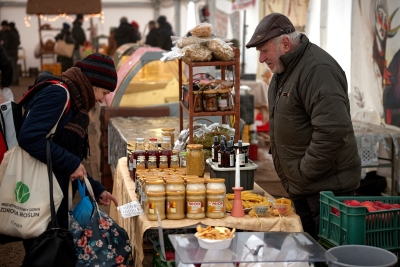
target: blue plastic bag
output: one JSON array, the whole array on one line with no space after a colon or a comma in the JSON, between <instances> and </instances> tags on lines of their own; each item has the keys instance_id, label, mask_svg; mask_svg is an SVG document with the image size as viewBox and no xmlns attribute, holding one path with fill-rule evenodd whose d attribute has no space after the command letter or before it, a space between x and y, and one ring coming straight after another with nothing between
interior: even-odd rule
<instances>
[{"instance_id":1,"label":"blue plastic bag","mask_svg":"<svg viewBox=\"0 0 400 267\"><path fill-rule=\"evenodd\" d=\"M77 205L73 210L72 212L73 216L80 226L84 229L86 228L91 219L92 214L93 210L93 205L90 196L85 196L85 192L86 188L85 182L78 180L78 190L80 194L81 198L81 199Z\"/></svg>"}]
</instances>

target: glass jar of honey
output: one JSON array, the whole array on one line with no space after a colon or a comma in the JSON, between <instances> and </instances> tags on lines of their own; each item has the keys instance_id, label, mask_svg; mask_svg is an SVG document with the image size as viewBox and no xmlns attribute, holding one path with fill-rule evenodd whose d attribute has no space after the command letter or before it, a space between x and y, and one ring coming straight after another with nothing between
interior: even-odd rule
<instances>
[{"instance_id":1,"label":"glass jar of honey","mask_svg":"<svg viewBox=\"0 0 400 267\"><path fill-rule=\"evenodd\" d=\"M186 217L189 219L200 219L205 218L205 204L206 196L205 191L186 191Z\"/></svg>"},{"instance_id":2,"label":"glass jar of honey","mask_svg":"<svg viewBox=\"0 0 400 267\"><path fill-rule=\"evenodd\" d=\"M177 155L173 155L172 157L171 155L171 159L170 168L176 169L180 167L179 164L179 157Z\"/></svg>"},{"instance_id":3,"label":"glass jar of honey","mask_svg":"<svg viewBox=\"0 0 400 267\"><path fill-rule=\"evenodd\" d=\"M187 146L186 165L187 163L186 170L187 175L196 175L200 177L204 176L204 162L203 145L199 144L189 144Z\"/></svg>"},{"instance_id":4,"label":"glass jar of honey","mask_svg":"<svg viewBox=\"0 0 400 267\"><path fill-rule=\"evenodd\" d=\"M151 192L147 193L147 200L145 205L144 206L144 212L149 220L152 221L157 221L157 216L156 209L157 209L161 219L165 219L166 218L165 209L165 192Z\"/></svg>"},{"instance_id":5,"label":"glass jar of honey","mask_svg":"<svg viewBox=\"0 0 400 267\"><path fill-rule=\"evenodd\" d=\"M167 195L166 200L166 218L169 219L182 219L185 217L185 213L184 209L185 205L185 193L181 192L167 191L166 194Z\"/></svg>"},{"instance_id":6,"label":"glass jar of honey","mask_svg":"<svg viewBox=\"0 0 400 267\"><path fill-rule=\"evenodd\" d=\"M233 107L230 94L230 90L227 88L222 88L224 89L220 89L216 92L218 92L217 101L218 99L218 109L221 111L228 111L232 110Z\"/></svg>"},{"instance_id":7,"label":"glass jar of honey","mask_svg":"<svg viewBox=\"0 0 400 267\"><path fill-rule=\"evenodd\" d=\"M222 190L226 192L225 178L211 178L206 180L207 184L206 188L208 189L206 190Z\"/></svg>"},{"instance_id":8,"label":"glass jar of honey","mask_svg":"<svg viewBox=\"0 0 400 267\"><path fill-rule=\"evenodd\" d=\"M206 209L206 216L207 218L218 219L223 218L225 215L225 196L226 192L222 190L207 190L206 193L207 208Z\"/></svg>"},{"instance_id":9,"label":"glass jar of honey","mask_svg":"<svg viewBox=\"0 0 400 267\"><path fill-rule=\"evenodd\" d=\"M203 91L203 107L204 111L211 112L217 111L218 110L217 95L217 91L215 90L205 90L207 91Z\"/></svg>"},{"instance_id":10,"label":"glass jar of honey","mask_svg":"<svg viewBox=\"0 0 400 267\"><path fill-rule=\"evenodd\" d=\"M159 167L161 169L167 169L168 167L168 157L166 156L160 156L160 160Z\"/></svg>"}]
</instances>

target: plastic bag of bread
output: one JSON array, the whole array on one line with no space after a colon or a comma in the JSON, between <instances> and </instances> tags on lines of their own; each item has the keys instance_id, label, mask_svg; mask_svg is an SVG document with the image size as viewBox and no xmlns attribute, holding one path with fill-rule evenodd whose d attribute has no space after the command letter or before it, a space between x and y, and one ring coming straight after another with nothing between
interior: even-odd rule
<instances>
[{"instance_id":1,"label":"plastic bag of bread","mask_svg":"<svg viewBox=\"0 0 400 267\"><path fill-rule=\"evenodd\" d=\"M174 42L173 43L176 47L181 48L182 48L188 45L195 44L201 44L206 42L209 40L205 40L200 38L196 36L185 36L181 38L180 38Z\"/></svg>"},{"instance_id":2,"label":"plastic bag of bread","mask_svg":"<svg viewBox=\"0 0 400 267\"><path fill-rule=\"evenodd\" d=\"M211 24L209 23L200 23L192 29L190 31L191 34L198 37L210 37L212 34L213 28Z\"/></svg>"},{"instance_id":3,"label":"plastic bag of bread","mask_svg":"<svg viewBox=\"0 0 400 267\"><path fill-rule=\"evenodd\" d=\"M199 44L193 44L185 46L181 49L182 55L183 53L182 61L187 62L185 63L192 62L198 62L211 61L212 57L212 52L204 46Z\"/></svg>"},{"instance_id":4,"label":"plastic bag of bread","mask_svg":"<svg viewBox=\"0 0 400 267\"><path fill-rule=\"evenodd\" d=\"M231 46L219 38L214 38L207 42L207 47L212 53L213 57L217 60L224 61L228 61L234 59L235 53Z\"/></svg>"}]
</instances>

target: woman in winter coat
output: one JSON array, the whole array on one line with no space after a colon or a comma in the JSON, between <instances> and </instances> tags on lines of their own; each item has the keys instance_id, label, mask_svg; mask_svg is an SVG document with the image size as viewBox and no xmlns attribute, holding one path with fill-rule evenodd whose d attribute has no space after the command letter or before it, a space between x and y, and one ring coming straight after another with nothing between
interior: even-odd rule
<instances>
[{"instance_id":1,"label":"woman in winter coat","mask_svg":"<svg viewBox=\"0 0 400 267\"><path fill-rule=\"evenodd\" d=\"M109 205L111 200L118 206L117 200L97 181L88 175L81 161L86 158L89 152L88 130L89 120L88 112L94 107L96 102L102 103L106 95L115 90L117 82L117 75L113 60L105 55L94 53L77 62L75 66L62 73L61 79L67 86L70 96L70 103L60 120L51 143L51 155L53 172L62 190L64 197L57 212L57 219L59 226L68 230L68 192L69 180L73 181L73 195L77 188L77 180L87 176L93 189L97 202L102 205ZM23 123L17 138L20 146L32 156L46 164L46 136L57 122L67 101L67 91L59 85L50 85L37 92L29 102L24 106L25 110L23 118ZM36 83L50 79L58 79L47 72L37 78ZM35 239L24 240L25 249L27 252Z\"/></svg>"},{"instance_id":2,"label":"woman in winter coat","mask_svg":"<svg viewBox=\"0 0 400 267\"><path fill-rule=\"evenodd\" d=\"M75 44L75 40L72 37L70 30L70 25L66 23L63 23L63 27L61 31L55 38L56 41L61 40L65 40L65 42L71 44ZM57 57L57 61L61 63L62 67L62 72L66 71L67 70L72 67L73 67L73 56L69 57L58 55Z\"/></svg>"}]
</instances>

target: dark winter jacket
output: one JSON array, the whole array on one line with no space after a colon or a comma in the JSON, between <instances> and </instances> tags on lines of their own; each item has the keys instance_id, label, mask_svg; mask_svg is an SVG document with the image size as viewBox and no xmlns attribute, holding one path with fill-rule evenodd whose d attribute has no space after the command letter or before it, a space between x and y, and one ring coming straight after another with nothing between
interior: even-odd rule
<instances>
[{"instance_id":1,"label":"dark winter jacket","mask_svg":"<svg viewBox=\"0 0 400 267\"><path fill-rule=\"evenodd\" d=\"M7 34L5 36L3 47L9 57L13 58L17 58L18 56L18 49L20 42L20 40L18 32L14 30L9 30Z\"/></svg>"},{"instance_id":2,"label":"dark winter jacket","mask_svg":"<svg viewBox=\"0 0 400 267\"><path fill-rule=\"evenodd\" d=\"M125 22L122 22L119 27L115 30L114 37L115 40L117 44L117 48L124 44L129 43L135 43L138 41L136 29L130 24Z\"/></svg>"},{"instance_id":3,"label":"dark winter jacket","mask_svg":"<svg viewBox=\"0 0 400 267\"><path fill-rule=\"evenodd\" d=\"M292 199L317 194L321 191L326 190L333 191L338 193L351 191L358 188L361 177L361 164L351 120L346 77L344 72L336 61L321 48L309 42L306 36L302 34L300 45L292 52L280 57L286 69L283 74L273 76L268 92L268 97L270 117L270 126L271 150L275 167L283 185Z\"/></svg>"},{"instance_id":4,"label":"dark winter jacket","mask_svg":"<svg viewBox=\"0 0 400 267\"><path fill-rule=\"evenodd\" d=\"M153 47L159 47L159 33L157 28L153 28L153 29L149 31L148 36L147 34L145 44L149 45Z\"/></svg>"},{"instance_id":5,"label":"dark winter jacket","mask_svg":"<svg viewBox=\"0 0 400 267\"><path fill-rule=\"evenodd\" d=\"M11 60L6 53L2 47L1 45L0 48L0 61L1 81L1 87L8 87L11 85L13 76L13 69L12 65Z\"/></svg>"},{"instance_id":6,"label":"dark winter jacket","mask_svg":"<svg viewBox=\"0 0 400 267\"><path fill-rule=\"evenodd\" d=\"M174 36L171 25L167 22L166 22L162 24L161 24L158 29L159 33L159 47L165 50L171 50L172 46L172 41L171 36Z\"/></svg>"},{"instance_id":7,"label":"dark winter jacket","mask_svg":"<svg viewBox=\"0 0 400 267\"><path fill-rule=\"evenodd\" d=\"M73 23L72 31L72 37L75 41L76 45L75 46L75 50L79 50L79 46L83 46L86 41L86 37L85 33L82 28L82 24L77 20L76 19Z\"/></svg>"},{"instance_id":8,"label":"dark winter jacket","mask_svg":"<svg viewBox=\"0 0 400 267\"><path fill-rule=\"evenodd\" d=\"M46 163L46 136L56 123L62 111L67 99L66 91L61 87L54 84L43 89L34 96L25 106L24 121L17 138L20 146L32 156ZM79 157L69 152L67 148L59 146L57 138L57 132L67 124L73 118L72 109L69 109L67 113L62 116L57 128L53 141L51 143L51 154L53 171L62 190L64 197L60 206L57 212L57 218L62 227L67 227L68 203L68 191L69 177L78 167L81 162ZM89 176L89 179L94 191L96 199L105 189L100 183ZM61 79L46 72L39 76L37 80L44 80L51 78L57 80ZM77 181L73 181L74 195L77 187Z\"/></svg>"}]
</instances>

